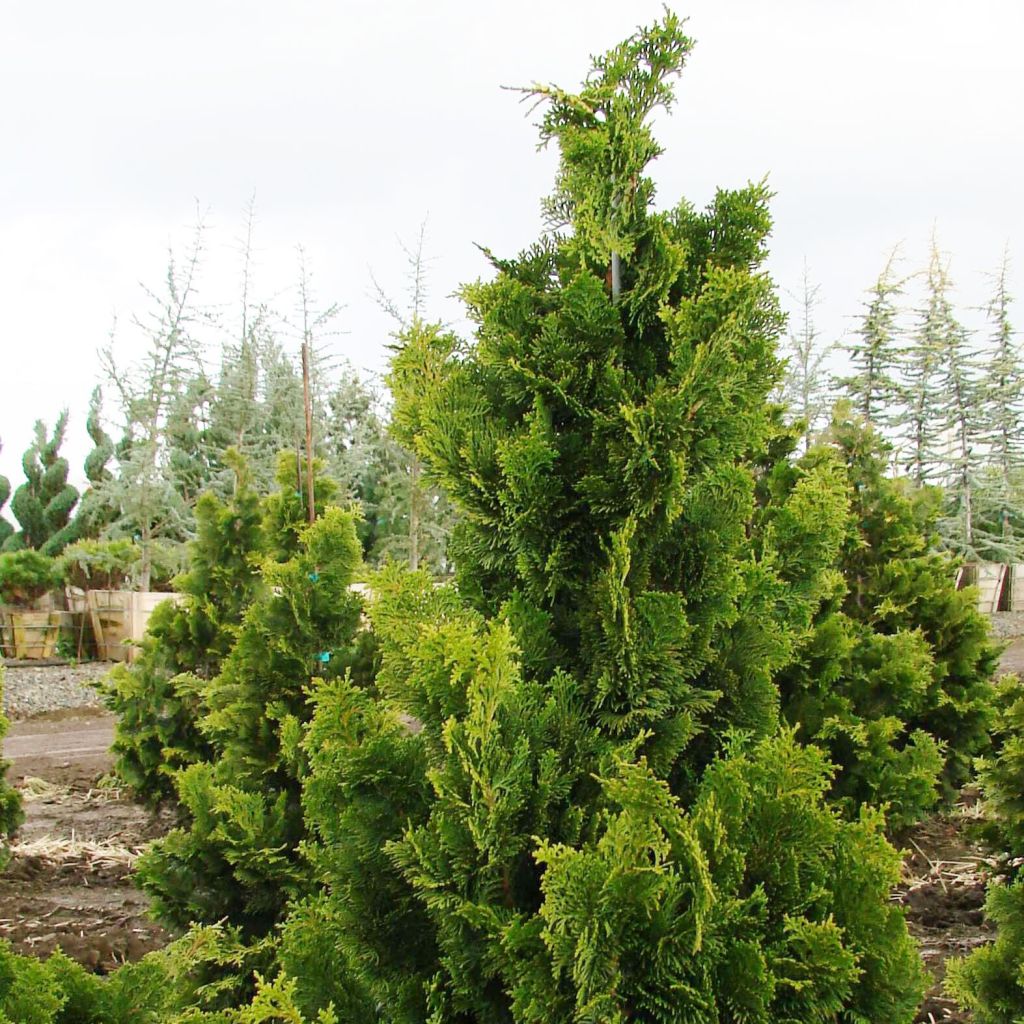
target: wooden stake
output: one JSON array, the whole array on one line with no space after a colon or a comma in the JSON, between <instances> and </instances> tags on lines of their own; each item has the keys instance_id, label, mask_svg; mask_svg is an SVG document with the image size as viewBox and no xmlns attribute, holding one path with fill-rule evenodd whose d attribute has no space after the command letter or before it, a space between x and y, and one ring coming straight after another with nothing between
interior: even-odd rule
<instances>
[{"instance_id":1,"label":"wooden stake","mask_svg":"<svg viewBox=\"0 0 1024 1024\"><path fill-rule=\"evenodd\" d=\"M303 340L302 353L303 387L306 431L307 500L308 504L308 521L311 525L315 520L314 488L313 471L313 429L309 358L309 342L308 337Z\"/></svg>"}]
</instances>

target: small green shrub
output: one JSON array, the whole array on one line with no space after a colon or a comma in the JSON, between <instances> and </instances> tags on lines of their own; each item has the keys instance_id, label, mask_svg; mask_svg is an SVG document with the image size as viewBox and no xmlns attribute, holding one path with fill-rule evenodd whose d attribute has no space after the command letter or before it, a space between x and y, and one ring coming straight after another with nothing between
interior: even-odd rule
<instances>
[{"instance_id":1,"label":"small green shrub","mask_svg":"<svg viewBox=\"0 0 1024 1024\"><path fill-rule=\"evenodd\" d=\"M984 797L985 821L981 828L982 833L992 847L1012 858L1024 857L1024 683L1018 675L1006 675L995 686L996 718L993 729L994 754L978 762L978 774Z\"/></svg>"},{"instance_id":2,"label":"small green shrub","mask_svg":"<svg viewBox=\"0 0 1024 1024\"><path fill-rule=\"evenodd\" d=\"M247 609L218 675L200 688L204 714L197 725L211 752L208 758L184 768L175 777L176 792L190 822L153 845L139 861L139 882L153 896L156 913L164 920L178 927L227 919L250 935L263 935L283 915L288 897L301 896L309 886L308 870L298 850L305 833L300 804L300 783L305 768L300 745L303 727L309 716L308 699L319 678L344 675L362 655L356 636L363 605L348 587L362 558L353 512L328 507L321 518L298 533L298 554L284 563L268 558L263 565L263 588Z\"/></svg>"},{"instance_id":3,"label":"small green shrub","mask_svg":"<svg viewBox=\"0 0 1024 1024\"><path fill-rule=\"evenodd\" d=\"M0 554L0 601L5 604L27 606L58 585L59 576L53 559L35 550L27 548Z\"/></svg>"},{"instance_id":4,"label":"small green shrub","mask_svg":"<svg viewBox=\"0 0 1024 1024\"><path fill-rule=\"evenodd\" d=\"M0 940L0 1024L239 1024L240 1020L280 1022L280 1017L257 1015L261 1006L287 1005L287 990L278 994L278 985L265 985L257 978L269 968L265 946L243 946L230 928L197 928L163 949L125 965L106 977L91 973L58 950L45 961L15 954L7 942Z\"/></svg>"},{"instance_id":5,"label":"small green shrub","mask_svg":"<svg viewBox=\"0 0 1024 1024\"><path fill-rule=\"evenodd\" d=\"M0 938L0 1024L56 1024L57 1014L63 1003L62 996L52 981L44 965L34 958L18 956L13 951L8 941Z\"/></svg>"},{"instance_id":6,"label":"small green shrub","mask_svg":"<svg viewBox=\"0 0 1024 1024\"><path fill-rule=\"evenodd\" d=\"M983 616L973 606L971 594L956 592L952 567L946 558L931 553L933 513L927 499L914 499L899 481L886 477L887 447L880 437L839 406L825 442L794 465L784 453L761 481L762 506L760 529L771 534L789 573L803 560L798 534L780 532L779 522L796 495L822 477L838 482L847 508L842 543L837 547L830 593L826 593L791 664L778 676L784 716L802 739L820 745L839 768L832 795L853 816L862 805L886 805L890 829L900 829L921 819L943 798L950 800L969 777L971 760L987 749L992 712L992 677L998 653ZM824 507L820 494L812 504L811 516Z\"/></svg>"},{"instance_id":7,"label":"small green shrub","mask_svg":"<svg viewBox=\"0 0 1024 1024\"><path fill-rule=\"evenodd\" d=\"M111 590L126 589L139 559L137 548L129 539L106 540L83 540L67 546L58 562L60 574L66 584L82 589Z\"/></svg>"},{"instance_id":8,"label":"small green shrub","mask_svg":"<svg viewBox=\"0 0 1024 1024\"><path fill-rule=\"evenodd\" d=\"M996 686L997 715L993 732L995 753L979 762L979 779L984 797L985 819L979 831L1007 863L1008 881L991 883L985 905L986 919L997 928L995 943L979 948L964 959L950 963L946 985L951 996L973 1012L976 1024L1015 1024L1024 1018L1024 881L1020 872L1020 858L1024 857L1024 682L1017 676L1005 676Z\"/></svg>"},{"instance_id":9,"label":"small green shrub","mask_svg":"<svg viewBox=\"0 0 1024 1024\"><path fill-rule=\"evenodd\" d=\"M231 646L244 611L263 587L257 565L263 546L260 502L242 460L230 457L236 472L236 486L230 500L223 501L211 494L202 495L196 505L196 537L190 546L190 569L176 581L186 600L179 604L162 603L153 611L140 654L131 665L116 665L105 688L107 704L118 716L113 747L116 773L142 798L152 802L175 796L172 772L211 755L211 747L196 725L202 713L202 686L217 673ZM87 550L109 550L112 545L78 546Z\"/></svg>"}]
</instances>

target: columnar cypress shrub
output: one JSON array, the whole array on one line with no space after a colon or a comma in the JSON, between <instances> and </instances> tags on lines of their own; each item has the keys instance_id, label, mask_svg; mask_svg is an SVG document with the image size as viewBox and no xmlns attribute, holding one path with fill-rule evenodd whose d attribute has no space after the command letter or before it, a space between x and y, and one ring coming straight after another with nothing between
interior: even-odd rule
<instances>
[{"instance_id":1,"label":"columnar cypress shrub","mask_svg":"<svg viewBox=\"0 0 1024 1024\"><path fill-rule=\"evenodd\" d=\"M252 936L264 934L283 914L288 897L306 891L308 873L298 848L304 832L299 796L304 761L299 747L309 694L317 678L342 675L357 665L363 652L356 635L362 610L361 600L348 589L362 556L353 512L333 507L297 534L297 553L285 562L264 558L261 590L247 609L219 673L205 685L197 683L203 712L197 726L210 749L207 757L177 772L174 785L189 822L157 843L140 859L139 876L143 887L153 895L156 912L167 922L182 927L193 921L212 923L226 918Z\"/></svg>"},{"instance_id":2,"label":"columnar cypress shrub","mask_svg":"<svg viewBox=\"0 0 1024 1024\"><path fill-rule=\"evenodd\" d=\"M783 455L762 481L765 506L760 522L775 528L774 500L794 492L822 474L838 477L849 509L836 565L835 588L815 614L813 630L793 662L779 677L784 713L802 739L820 744L840 768L833 794L853 813L863 804L889 804L889 825L895 829L921 819L943 795L950 798L969 777L971 760L987 748L992 706L991 679L998 657L984 618L973 605L972 595L955 590L953 567L947 558L934 554L934 504L885 474L890 448L874 430L840 404L822 445L795 464ZM783 544L783 554L789 565L800 562L800 553Z\"/></svg>"},{"instance_id":3,"label":"columnar cypress shrub","mask_svg":"<svg viewBox=\"0 0 1024 1024\"><path fill-rule=\"evenodd\" d=\"M262 509L243 460L237 456L228 457L236 472L235 492L226 502L207 492L196 504L196 538L190 545L190 569L178 581L178 589L187 596L182 604L162 603L153 612L140 655L131 665L116 665L106 685L106 704L118 716L113 747L116 772L141 798L154 801L173 796L172 771L210 755L210 745L198 728L203 683L216 675L234 640L235 631L245 610L262 587L257 562L263 548Z\"/></svg>"},{"instance_id":4,"label":"columnar cypress shrub","mask_svg":"<svg viewBox=\"0 0 1024 1024\"><path fill-rule=\"evenodd\" d=\"M846 522L842 490L826 473L788 497L775 525L753 543L755 463L776 429L767 398L779 375L773 347L781 322L770 281L760 268L769 224L764 187L719 193L704 213L684 204L657 214L645 165L660 152L646 122L655 107L672 105L671 83L691 47L673 15L600 58L579 95L551 88L530 90L548 105L541 134L559 143L562 161L556 193L547 206L557 230L516 260L493 259L497 276L463 291L478 330L471 344L420 324L409 330L392 375L397 408L427 469L451 497L461 515L452 542L458 589L435 589L425 575L379 577L370 616L382 649L377 701L343 681L321 688L304 746L310 767L303 798L314 841L307 852L325 889L299 905L283 931L281 961L296 977L295 1000L308 1015L332 1001L340 1020L508 1022L910 1021L921 990L921 966L899 911L887 899L899 867L876 812L848 824L825 802L833 774L822 753L779 731L777 672L792 660L833 582Z\"/></svg>"},{"instance_id":5,"label":"columnar cypress shrub","mask_svg":"<svg viewBox=\"0 0 1024 1024\"><path fill-rule=\"evenodd\" d=\"M917 631L928 646L933 664L925 698L916 712L905 715L906 727L928 732L945 746L942 785L948 797L972 777L972 760L988 749L993 710L991 683L998 664L999 647L990 635L987 618L977 610L974 593L955 588L955 562L937 551L938 494L915 491L885 475L889 446L872 430L865 431L857 421L839 417L833 427L832 441L844 461L853 496L851 510L857 530L848 537L843 556L843 573L849 588L842 607L846 615L886 636Z\"/></svg>"}]
</instances>

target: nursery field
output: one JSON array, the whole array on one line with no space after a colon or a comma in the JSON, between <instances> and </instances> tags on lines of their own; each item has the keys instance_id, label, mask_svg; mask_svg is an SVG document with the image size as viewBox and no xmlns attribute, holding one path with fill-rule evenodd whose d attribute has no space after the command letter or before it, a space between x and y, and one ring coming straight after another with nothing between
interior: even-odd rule
<instances>
[{"instance_id":1,"label":"nursery field","mask_svg":"<svg viewBox=\"0 0 1024 1024\"><path fill-rule=\"evenodd\" d=\"M147 916L148 898L132 884L134 858L147 842L166 833L173 824L168 815L154 814L104 782L112 763L106 748L113 738L114 716L95 708L79 707L44 713L16 722L5 740L4 753L12 762L10 779L25 797L26 821L14 838L12 862L0 877L0 936L9 940L18 952L45 957L57 947L91 970L106 973L165 944L171 936ZM969 787L952 812L931 818L897 839L905 854L902 878L891 898L906 908L910 931L920 944L922 957L934 982L916 1020L923 1022L968 1022L972 1019L941 993L946 959L964 955L993 937L981 913L990 864L983 849L970 838L970 826L977 813L976 792ZM1024 672L1024 639L1012 638L1000 661L1002 671Z\"/></svg>"},{"instance_id":2,"label":"nursery field","mask_svg":"<svg viewBox=\"0 0 1024 1024\"><path fill-rule=\"evenodd\" d=\"M45 957L57 947L90 969L104 973L167 943L167 933L147 917L148 899L134 887L131 876L135 856L145 843L166 831L169 823L129 800L123 791L101 784L111 762L102 744L108 745L113 735L112 715L92 710L73 710L48 713L17 723L5 741L5 754L13 762L8 776L23 795L26 819L13 840L13 858L0 879L0 936L9 940L18 952Z\"/></svg>"}]
</instances>

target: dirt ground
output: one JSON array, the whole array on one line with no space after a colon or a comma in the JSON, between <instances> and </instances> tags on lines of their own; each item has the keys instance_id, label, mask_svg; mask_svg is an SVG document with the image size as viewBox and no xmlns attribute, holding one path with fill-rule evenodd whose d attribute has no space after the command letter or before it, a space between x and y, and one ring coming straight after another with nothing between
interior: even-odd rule
<instances>
[{"instance_id":1,"label":"dirt ground","mask_svg":"<svg viewBox=\"0 0 1024 1024\"><path fill-rule=\"evenodd\" d=\"M948 1022L952 1024L967 1024L973 1019L943 994L942 985L947 959L961 957L995 937L983 919L985 889L991 870L991 863L985 850L967 836L973 817L975 794L968 793L967 798L952 814L933 818L917 827L897 842L906 850L902 883L892 897L906 908L909 931L920 943L922 958L933 980L924 1003L916 1019L920 1022Z\"/></svg>"},{"instance_id":2,"label":"dirt ground","mask_svg":"<svg viewBox=\"0 0 1024 1024\"><path fill-rule=\"evenodd\" d=\"M12 841L12 860L0 878L0 937L8 939L19 952L45 956L57 948L95 971L104 972L166 944L170 936L147 917L148 899L131 883L134 860L146 842L166 832L173 823L165 816L154 816L102 781L111 764L107 750L112 736L113 718L105 713L75 711L46 714L14 724L5 743L5 754L12 763L7 777L24 794L26 819Z\"/></svg>"}]
</instances>

